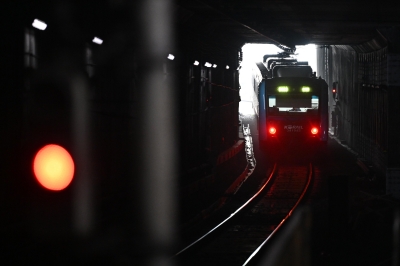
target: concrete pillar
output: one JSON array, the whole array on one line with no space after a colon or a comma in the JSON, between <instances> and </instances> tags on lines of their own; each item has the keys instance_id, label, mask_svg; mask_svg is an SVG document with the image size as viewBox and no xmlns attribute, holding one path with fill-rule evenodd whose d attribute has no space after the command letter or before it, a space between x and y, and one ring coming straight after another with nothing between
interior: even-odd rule
<instances>
[{"instance_id":1,"label":"concrete pillar","mask_svg":"<svg viewBox=\"0 0 400 266\"><path fill-rule=\"evenodd\" d=\"M140 201L139 213L132 214L139 218L140 214L139 227L133 229L132 242L139 244L140 254L144 256L139 265L173 265L174 263L170 260L177 236L175 227L176 211L175 207L176 199L175 185L177 157L177 148L175 88L173 78L165 76L162 66L168 54L174 52L173 1L157 0L146 1L144 0L135 2L134 8L137 19L134 25L137 35L131 36L133 40L141 40L137 45L138 64L141 68L141 77L138 88L139 102L139 113L136 137L133 141L134 145L135 171L132 181L134 186L140 185L140 197L135 199Z\"/></svg>"}]
</instances>

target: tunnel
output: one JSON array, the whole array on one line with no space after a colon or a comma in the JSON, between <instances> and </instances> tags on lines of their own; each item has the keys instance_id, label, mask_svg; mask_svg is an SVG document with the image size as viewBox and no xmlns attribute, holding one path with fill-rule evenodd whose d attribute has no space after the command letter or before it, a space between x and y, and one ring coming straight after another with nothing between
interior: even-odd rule
<instances>
[{"instance_id":1,"label":"tunnel","mask_svg":"<svg viewBox=\"0 0 400 266\"><path fill-rule=\"evenodd\" d=\"M370 212L378 215L392 238L385 240L385 265L399 265L400 138L398 132L400 128L400 52L399 7L386 0L378 2L338 1L272 1L150 0L128 1L124 0L80 1L64 0L34 2L24 0L3 4L2 16L6 21L1 43L1 175L2 217L1 222L2 262L6 265L45 263L65 265L80 264L131 265L185 265L173 259L187 238L181 228L192 228L217 212L253 176L265 176L270 167L267 161L272 152L263 152L257 148L260 127L253 116L244 116L239 111L240 104L258 108L252 99L241 98L242 84L239 77L245 67L242 47L246 44L273 44L283 53L294 57L298 45L315 44L317 63L315 80L325 81L328 147L314 158L320 164L335 169L357 169L357 174L339 170L320 178L325 190L318 192L323 206L331 208L333 212L320 214L346 217L337 222L342 233L330 253L321 250L313 264L305 262L298 265L318 265L318 260L339 262L344 252L335 250L347 236L343 230L365 226ZM67 160L73 177L54 189L44 184L38 170L37 158L46 145L61 147L69 156ZM255 64L281 55L267 53L252 65L256 73L266 71ZM352 190L361 182L368 193L355 197ZM64 167L52 152L49 168ZM372 210L383 202L391 207ZM344 156L334 153L342 148Z\"/></svg>"}]
</instances>

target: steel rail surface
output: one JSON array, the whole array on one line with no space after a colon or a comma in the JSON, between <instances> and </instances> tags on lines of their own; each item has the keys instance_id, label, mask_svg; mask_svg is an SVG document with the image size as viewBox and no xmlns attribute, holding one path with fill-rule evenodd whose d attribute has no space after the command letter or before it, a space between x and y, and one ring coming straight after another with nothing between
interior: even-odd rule
<instances>
[{"instance_id":1,"label":"steel rail surface","mask_svg":"<svg viewBox=\"0 0 400 266\"><path fill-rule=\"evenodd\" d=\"M265 188L270 182L272 178L276 173L277 167L277 163L275 163L271 172L267 180L259 190L247 201L227 218L220 223L208 232L186 247L184 248L173 256L173 258L174 258L186 251L204 239L228 221L243 209L253 201Z\"/></svg>"},{"instance_id":2,"label":"steel rail surface","mask_svg":"<svg viewBox=\"0 0 400 266\"><path fill-rule=\"evenodd\" d=\"M296 203L286 216L273 231L263 242L249 257L245 262L243 265L244 266L248 265L250 261L254 258L261 249L272 237L281 227L287 220L292 214L304 197L309 188L309 186L311 182L313 171L312 165L310 162L309 167L309 173L307 183L302 193Z\"/></svg>"}]
</instances>

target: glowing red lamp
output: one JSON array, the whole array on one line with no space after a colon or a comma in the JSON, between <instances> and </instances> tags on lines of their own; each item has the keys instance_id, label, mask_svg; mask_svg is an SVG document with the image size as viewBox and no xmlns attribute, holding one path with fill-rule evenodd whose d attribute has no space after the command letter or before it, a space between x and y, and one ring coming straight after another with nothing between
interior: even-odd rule
<instances>
[{"instance_id":1,"label":"glowing red lamp","mask_svg":"<svg viewBox=\"0 0 400 266\"><path fill-rule=\"evenodd\" d=\"M52 190L59 191L65 189L71 182L73 178L75 168L73 160L70 154L63 147L54 144L50 144L43 147L39 150L35 156L33 164L33 170L36 178L40 185L41 185L47 189Z\"/></svg>"},{"instance_id":2,"label":"glowing red lamp","mask_svg":"<svg viewBox=\"0 0 400 266\"><path fill-rule=\"evenodd\" d=\"M276 130L277 131L275 127L269 127L268 132L272 135L276 134Z\"/></svg>"},{"instance_id":3,"label":"glowing red lamp","mask_svg":"<svg viewBox=\"0 0 400 266\"><path fill-rule=\"evenodd\" d=\"M319 131L317 127L312 127L311 132L311 134L315 135L318 134Z\"/></svg>"}]
</instances>

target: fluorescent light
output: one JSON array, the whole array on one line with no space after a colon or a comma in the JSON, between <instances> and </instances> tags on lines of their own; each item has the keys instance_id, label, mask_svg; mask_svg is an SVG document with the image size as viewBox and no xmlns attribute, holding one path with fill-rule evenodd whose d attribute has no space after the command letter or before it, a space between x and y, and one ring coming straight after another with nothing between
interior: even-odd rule
<instances>
[{"instance_id":1,"label":"fluorescent light","mask_svg":"<svg viewBox=\"0 0 400 266\"><path fill-rule=\"evenodd\" d=\"M218 66L215 64L214 63L213 68L216 68Z\"/></svg>"},{"instance_id":2,"label":"fluorescent light","mask_svg":"<svg viewBox=\"0 0 400 266\"><path fill-rule=\"evenodd\" d=\"M174 60L175 57L173 56L175 55L169 54L167 58L170 60Z\"/></svg>"},{"instance_id":3,"label":"fluorescent light","mask_svg":"<svg viewBox=\"0 0 400 266\"><path fill-rule=\"evenodd\" d=\"M229 67L230 66L226 65L226 69L229 69Z\"/></svg>"},{"instance_id":4,"label":"fluorescent light","mask_svg":"<svg viewBox=\"0 0 400 266\"><path fill-rule=\"evenodd\" d=\"M92 41L97 44L101 45L103 42L103 40L97 37L94 37Z\"/></svg>"},{"instance_id":5,"label":"fluorescent light","mask_svg":"<svg viewBox=\"0 0 400 266\"><path fill-rule=\"evenodd\" d=\"M207 62L204 64L204 66L209 67L213 66L212 65L211 63Z\"/></svg>"},{"instance_id":6,"label":"fluorescent light","mask_svg":"<svg viewBox=\"0 0 400 266\"><path fill-rule=\"evenodd\" d=\"M195 64L196 66L200 64L199 63L197 60L194 62L194 66Z\"/></svg>"},{"instance_id":7,"label":"fluorescent light","mask_svg":"<svg viewBox=\"0 0 400 266\"><path fill-rule=\"evenodd\" d=\"M34 19L33 24L32 22L32 26L40 30L45 30L47 26L47 24L42 21L38 20L39 19Z\"/></svg>"}]
</instances>

